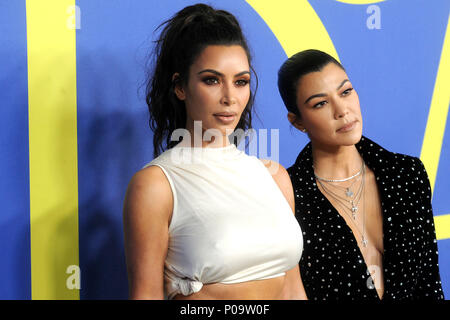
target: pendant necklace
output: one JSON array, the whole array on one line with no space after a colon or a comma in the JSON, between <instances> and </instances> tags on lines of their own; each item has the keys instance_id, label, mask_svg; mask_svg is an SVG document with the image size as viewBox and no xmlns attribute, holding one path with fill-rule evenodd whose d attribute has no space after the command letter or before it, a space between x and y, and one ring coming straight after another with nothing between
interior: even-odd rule
<instances>
[{"instance_id":1,"label":"pendant necklace","mask_svg":"<svg viewBox=\"0 0 450 320\"><path fill-rule=\"evenodd\" d=\"M363 247L367 247L368 241L365 236L365 177L365 165L364 160L361 169L356 174L348 178L342 179L326 179L318 177L314 172L314 174L317 179L317 181L324 191L327 194L339 204L343 209L344 213L354 221L355 221L355 226L357 230L362 236L361 242ZM330 183L333 182L339 182L348 181L360 175L361 174L361 183L358 189L354 198L349 200L344 198L326 186L327 185L332 186L345 191L345 195L350 198L355 194L350 189L356 181L356 179L349 187L345 187L337 186ZM361 199L362 199L362 233L361 231L356 223L356 214L358 210L358 206ZM344 204L347 202L350 202L351 208Z\"/></svg>"}]
</instances>

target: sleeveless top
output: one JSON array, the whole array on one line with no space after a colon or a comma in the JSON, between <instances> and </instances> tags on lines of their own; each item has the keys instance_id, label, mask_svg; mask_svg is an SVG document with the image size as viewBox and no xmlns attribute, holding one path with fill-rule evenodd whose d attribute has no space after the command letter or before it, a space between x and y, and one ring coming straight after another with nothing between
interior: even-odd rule
<instances>
[{"instance_id":1,"label":"sleeveless top","mask_svg":"<svg viewBox=\"0 0 450 320\"><path fill-rule=\"evenodd\" d=\"M173 211L169 226L169 242L164 271L165 293L170 300L177 294L188 295L200 291L203 284L220 283L227 284L266 279L282 276L289 270L296 266L300 260L303 244L301 229L287 201L268 170L260 160L241 151L234 144L218 148L210 148L182 147L178 144L160 155L143 168L154 165L161 168L167 178L173 194Z\"/></svg>"}]
</instances>

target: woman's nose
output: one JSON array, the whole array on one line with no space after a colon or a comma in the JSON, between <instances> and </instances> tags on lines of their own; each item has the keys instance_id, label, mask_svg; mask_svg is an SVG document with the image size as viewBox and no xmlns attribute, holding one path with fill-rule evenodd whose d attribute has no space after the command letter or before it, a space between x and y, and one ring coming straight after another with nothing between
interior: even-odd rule
<instances>
[{"instance_id":1,"label":"woman's nose","mask_svg":"<svg viewBox=\"0 0 450 320\"><path fill-rule=\"evenodd\" d=\"M336 102L335 105L335 119L339 119L345 117L348 113L348 108L345 102Z\"/></svg>"},{"instance_id":2,"label":"woman's nose","mask_svg":"<svg viewBox=\"0 0 450 320\"><path fill-rule=\"evenodd\" d=\"M221 104L228 105L228 106L236 103L236 100L235 96L234 91L231 85L226 85L226 83L223 87L221 100Z\"/></svg>"}]
</instances>

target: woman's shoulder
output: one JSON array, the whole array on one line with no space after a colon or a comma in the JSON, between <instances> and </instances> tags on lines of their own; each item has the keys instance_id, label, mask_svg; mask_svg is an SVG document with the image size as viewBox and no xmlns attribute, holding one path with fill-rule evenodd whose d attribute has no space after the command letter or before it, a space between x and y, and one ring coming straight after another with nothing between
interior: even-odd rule
<instances>
[{"instance_id":1,"label":"woman's shoulder","mask_svg":"<svg viewBox=\"0 0 450 320\"><path fill-rule=\"evenodd\" d=\"M139 196L140 194L149 196L162 197L162 198L171 196L171 191L169 178L167 176L168 165L170 162L171 149L168 149L143 166L141 169L134 173L134 174L130 180L128 187L128 191Z\"/></svg>"},{"instance_id":2,"label":"woman's shoulder","mask_svg":"<svg viewBox=\"0 0 450 320\"><path fill-rule=\"evenodd\" d=\"M377 180L379 179L388 185L400 185L405 184L405 190L412 189L419 190L421 195L431 189L430 186L428 175L424 164L420 158L415 156L389 151L370 140L366 138L364 142L359 144L359 148L367 165L373 170L376 171Z\"/></svg>"},{"instance_id":3,"label":"woman's shoulder","mask_svg":"<svg viewBox=\"0 0 450 320\"><path fill-rule=\"evenodd\" d=\"M418 169L423 168L423 164L421 160L417 157L405 154L392 151L389 150L379 144L368 138L363 136L360 141L357 145L359 151L362 155L365 161L371 164L376 167L378 166L383 167L389 167L395 171L414 170Z\"/></svg>"},{"instance_id":4,"label":"woman's shoulder","mask_svg":"<svg viewBox=\"0 0 450 320\"><path fill-rule=\"evenodd\" d=\"M271 174L273 176L282 176L287 175L287 170L279 163L273 160L269 159L258 159L259 161L263 163L263 164Z\"/></svg>"},{"instance_id":5,"label":"woman's shoulder","mask_svg":"<svg viewBox=\"0 0 450 320\"><path fill-rule=\"evenodd\" d=\"M128 185L124 202L124 219L136 221L140 223L146 223L155 219L163 219L157 221L169 221L172 210L173 202L172 192L169 183L161 169L156 166L149 166L136 172L131 179Z\"/></svg>"},{"instance_id":6,"label":"woman's shoulder","mask_svg":"<svg viewBox=\"0 0 450 320\"><path fill-rule=\"evenodd\" d=\"M418 157L405 154L398 153L392 152L393 161L400 166L403 170L420 172L421 171L425 169L422 160Z\"/></svg>"},{"instance_id":7,"label":"woman's shoulder","mask_svg":"<svg viewBox=\"0 0 450 320\"><path fill-rule=\"evenodd\" d=\"M128 191L132 191L134 193L140 193L149 195L153 194L157 194L157 196L161 196L170 191L170 185L164 172L160 166L154 165L150 163L135 173L130 180L128 188Z\"/></svg>"},{"instance_id":8,"label":"woman's shoulder","mask_svg":"<svg viewBox=\"0 0 450 320\"><path fill-rule=\"evenodd\" d=\"M386 165L388 165L390 169L394 172L401 172L414 173L419 174L424 172L426 173L425 167L421 159L418 157L401 153L386 151L389 156L384 159Z\"/></svg>"},{"instance_id":9,"label":"woman's shoulder","mask_svg":"<svg viewBox=\"0 0 450 320\"><path fill-rule=\"evenodd\" d=\"M267 159L259 159L263 164L272 176L272 177L275 181L280 187L281 188L283 188L291 186L291 181L288 173L286 169L279 163L273 160Z\"/></svg>"},{"instance_id":10,"label":"woman's shoulder","mask_svg":"<svg viewBox=\"0 0 450 320\"><path fill-rule=\"evenodd\" d=\"M271 174L273 179L288 202L294 212L294 204L293 189L290 177L286 169L279 163L275 161L267 159L259 159L264 165Z\"/></svg>"},{"instance_id":11,"label":"woman's shoulder","mask_svg":"<svg viewBox=\"0 0 450 320\"><path fill-rule=\"evenodd\" d=\"M142 169L157 165L166 165L170 164L173 157L173 148L166 150L157 156L149 162L144 165Z\"/></svg>"}]
</instances>

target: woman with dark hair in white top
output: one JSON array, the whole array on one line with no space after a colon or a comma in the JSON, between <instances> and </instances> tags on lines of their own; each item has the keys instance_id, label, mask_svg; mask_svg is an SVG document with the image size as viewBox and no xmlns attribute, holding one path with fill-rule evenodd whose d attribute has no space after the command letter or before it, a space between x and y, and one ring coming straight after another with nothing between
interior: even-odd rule
<instances>
[{"instance_id":1,"label":"woman with dark hair in white top","mask_svg":"<svg viewBox=\"0 0 450 320\"><path fill-rule=\"evenodd\" d=\"M234 16L225 11L213 9L205 4L185 7L166 23L156 47L157 58L154 71L147 85L147 98L151 119L150 123L154 133L154 151L156 158L133 176L128 188L124 205L124 222L125 246L131 299L161 299L166 296L170 299L299 299L306 298L301 281L298 265L303 245L301 230L293 214L294 202L292 186L286 170L274 161L262 161L239 150L230 141L236 129L251 129L251 109L253 100L250 87L252 72L249 50L239 24ZM183 138L181 142L171 139L181 131ZM163 152L162 142L165 138L167 149Z\"/></svg>"}]
</instances>

